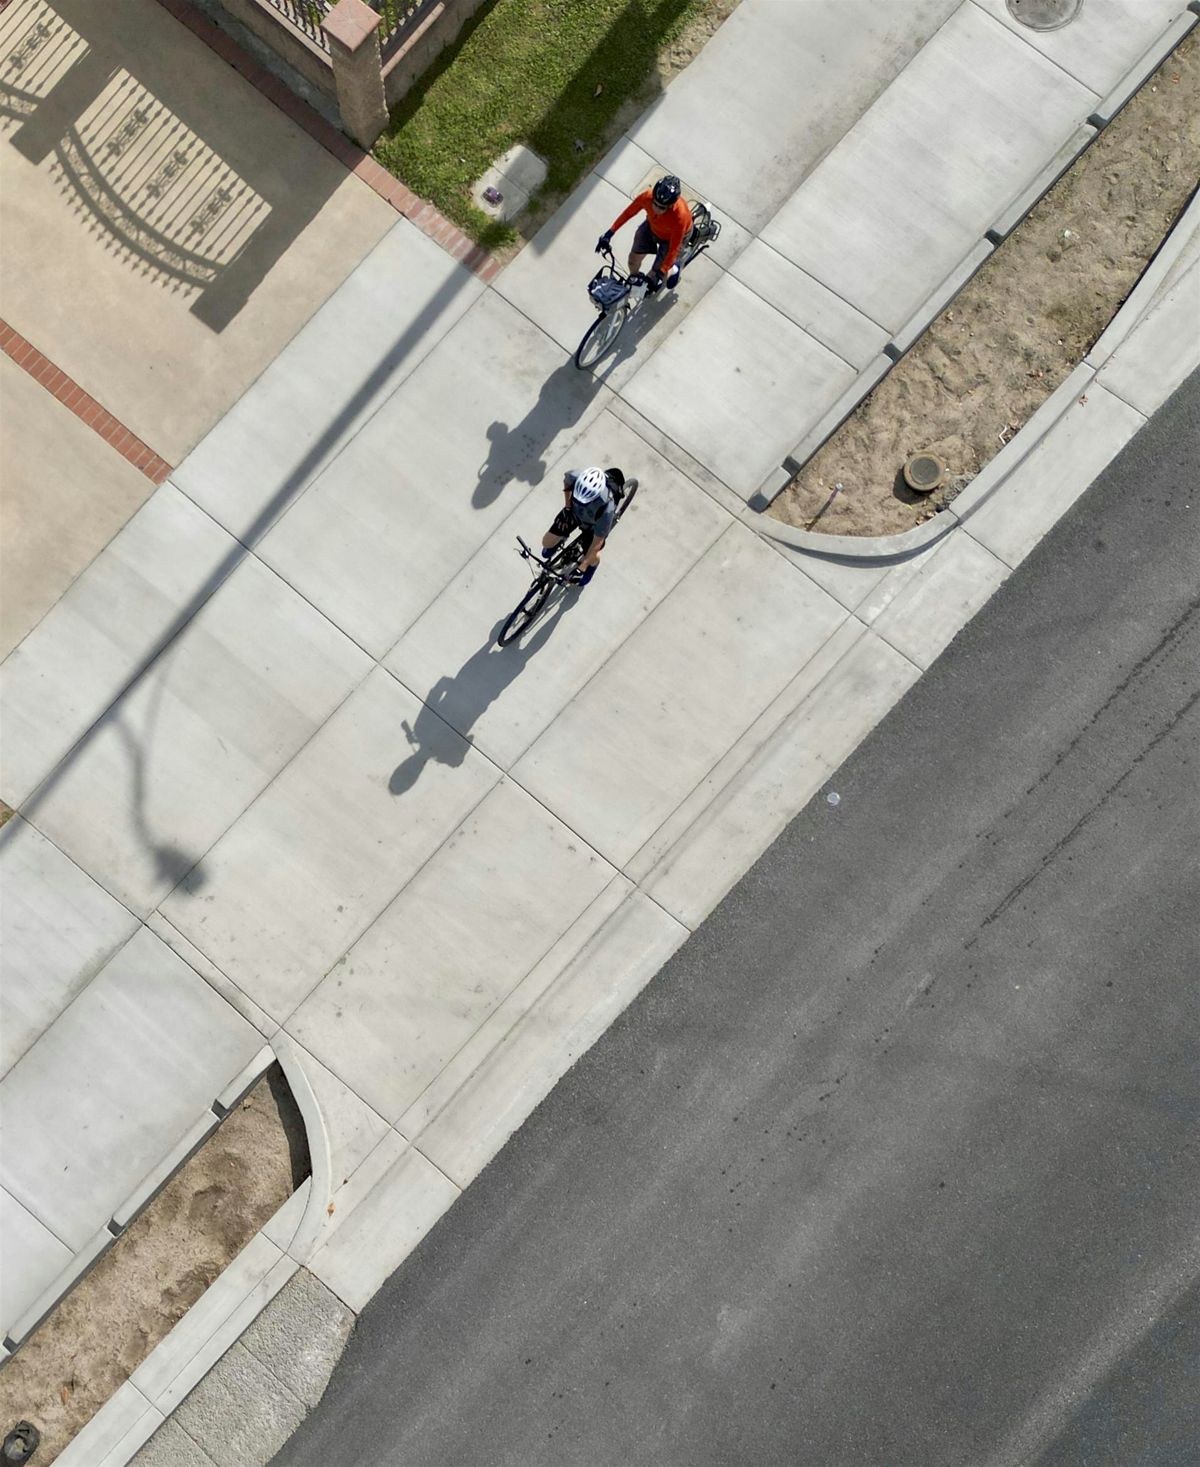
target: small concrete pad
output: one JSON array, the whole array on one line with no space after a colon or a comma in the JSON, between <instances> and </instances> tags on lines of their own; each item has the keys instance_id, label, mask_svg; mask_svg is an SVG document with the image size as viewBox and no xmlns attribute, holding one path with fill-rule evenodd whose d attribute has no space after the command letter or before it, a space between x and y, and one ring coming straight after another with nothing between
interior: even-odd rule
<instances>
[{"instance_id":1,"label":"small concrete pad","mask_svg":"<svg viewBox=\"0 0 1200 1467\"><path fill-rule=\"evenodd\" d=\"M459 1188L417 1150L409 1146L357 1204L313 1258L310 1271L352 1309L360 1312L377 1290L459 1196Z\"/></svg>"},{"instance_id":2,"label":"small concrete pad","mask_svg":"<svg viewBox=\"0 0 1200 1467\"><path fill-rule=\"evenodd\" d=\"M288 506L420 363L484 291L483 284L407 220L399 219L375 248L172 475L173 482L245 543L252 543Z\"/></svg>"},{"instance_id":3,"label":"small concrete pad","mask_svg":"<svg viewBox=\"0 0 1200 1467\"><path fill-rule=\"evenodd\" d=\"M233 540L175 489L164 484L69 589L45 619L4 661L0 674L0 727L4 751L0 795L12 806L18 806L108 706L195 601L227 575L240 552Z\"/></svg>"},{"instance_id":4,"label":"small concrete pad","mask_svg":"<svg viewBox=\"0 0 1200 1467\"><path fill-rule=\"evenodd\" d=\"M1098 383L1149 417L1191 373L1200 366L1200 261L1193 264L1169 289L1119 347L1098 375Z\"/></svg>"},{"instance_id":5,"label":"small concrete pad","mask_svg":"<svg viewBox=\"0 0 1200 1467\"><path fill-rule=\"evenodd\" d=\"M131 939L0 1083L7 1135L0 1159L0 1183L72 1249L80 1249L147 1173L168 1152L261 1045L261 1036L144 927Z\"/></svg>"},{"instance_id":6,"label":"small concrete pad","mask_svg":"<svg viewBox=\"0 0 1200 1467\"><path fill-rule=\"evenodd\" d=\"M879 635L920 668L926 669L1007 578L1010 568L970 537L956 532L937 544L927 555L898 567L874 589L858 613ZM891 594L890 581L899 583L898 593Z\"/></svg>"},{"instance_id":7,"label":"small concrete pad","mask_svg":"<svg viewBox=\"0 0 1200 1467\"><path fill-rule=\"evenodd\" d=\"M605 412L549 474L546 487L528 498L485 544L464 571L399 642L387 660L388 667L446 721L503 768L509 768L730 523L727 514L619 420ZM640 481L636 498L614 533L588 600L579 592L567 593L525 639L504 649L495 646L495 633L528 584L528 571L515 552L516 535L536 546L561 504L561 472L590 464L616 465Z\"/></svg>"},{"instance_id":8,"label":"small concrete pad","mask_svg":"<svg viewBox=\"0 0 1200 1467\"><path fill-rule=\"evenodd\" d=\"M209 599L134 690L108 712L75 757L38 796L35 818L37 826L140 915L150 912L323 722L370 667L364 654L260 561L248 556ZM203 868L192 876L193 890L203 883Z\"/></svg>"},{"instance_id":9,"label":"small concrete pad","mask_svg":"<svg viewBox=\"0 0 1200 1467\"><path fill-rule=\"evenodd\" d=\"M0 886L4 897L0 912L0 1076L6 1073L131 935L138 925L136 917L113 898L57 848L19 817L14 817L0 835Z\"/></svg>"},{"instance_id":10,"label":"small concrete pad","mask_svg":"<svg viewBox=\"0 0 1200 1467\"><path fill-rule=\"evenodd\" d=\"M902 7L875 0L840 0L834 4L787 4L774 0L744 0L695 59L669 86L665 97L628 130L632 142L676 173L693 181L716 206L750 229L759 230L817 162L836 142L958 5L959 0L906 0ZM771 139L767 147L749 141Z\"/></svg>"},{"instance_id":11,"label":"small concrete pad","mask_svg":"<svg viewBox=\"0 0 1200 1467\"><path fill-rule=\"evenodd\" d=\"M618 867L623 867L730 745L775 698L846 617L845 610L745 527L734 524L615 654L517 764L512 775ZM580 771L612 766L615 750L637 750L637 757L619 761L619 778L580 778Z\"/></svg>"},{"instance_id":12,"label":"small concrete pad","mask_svg":"<svg viewBox=\"0 0 1200 1467\"><path fill-rule=\"evenodd\" d=\"M547 175L546 161L525 145L518 143L499 158L471 188L472 199L483 212L501 221L508 221L516 217L526 206L531 195L541 187ZM494 189L502 196L497 204L484 197L488 189Z\"/></svg>"},{"instance_id":13,"label":"small concrete pad","mask_svg":"<svg viewBox=\"0 0 1200 1467\"><path fill-rule=\"evenodd\" d=\"M1074 20L1065 26L1049 31L1039 31L1017 21L1004 0L973 0L980 7L1085 86L1101 95L1106 94L1185 8L1181 0L1086 0Z\"/></svg>"},{"instance_id":14,"label":"small concrete pad","mask_svg":"<svg viewBox=\"0 0 1200 1467\"><path fill-rule=\"evenodd\" d=\"M366 1101L394 1123L611 879L615 872L524 791L505 780L493 790L339 962L288 1023L289 1032L353 1085Z\"/></svg>"},{"instance_id":15,"label":"small concrete pad","mask_svg":"<svg viewBox=\"0 0 1200 1467\"><path fill-rule=\"evenodd\" d=\"M982 237L1002 208L1087 117L1098 95L1075 82L1022 39L971 3L956 13L816 169L763 232L763 240L882 326L896 331Z\"/></svg>"},{"instance_id":16,"label":"small concrete pad","mask_svg":"<svg viewBox=\"0 0 1200 1467\"><path fill-rule=\"evenodd\" d=\"M0 658L5 657L51 608L74 579L103 548L151 493L154 485L8 357L0 353L0 561Z\"/></svg>"},{"instance_id":17,"label":"small concrete pad","mask_svg":"<svg viewBox=\"0 0 1200 1467\"><path fill-rule=\"evenodd\" d=\"M1009 566L1016 567L1145 423L1143 415L1097 383L1092 383L1082 399L1076 399L1061 418L995 492L963 521L968 534Z\"/></svg>"},{"instance_id":18,"label":"small concrete pad","mask_svg":"<svg viewBox=\"0 0 1200 1467\"><path fill-rule=\"evenodd\" d=\"M849 364L861 370L881 352L889 337L886 331L770 247L755 239L731 267L730 273L756 294Z\"/></svg>"},{"instance_id":19,"label":"small concrete pad","mask_svg":"<svg viewBox=\"0 0 1200 1467\"><path fill-rule=\"evenodd\" d=\"M4 1188L0 1186L0 1339L8 1334L14 1324L72 1260L73 1250Z\"/></svg>"},{"instance_id":20,"label":"small concrete pad","mask_svg":"<svg viewBox=\"0 0 1200 1467\"><path fill-rule=\"evenodd\" d=\"M163 903L164 914L256 1002L281 1021L287 1017L500 777L500 771L473 751L453 730L382 669L374 671L205 858L203 883L193 889L187 880ZM409 730L420 751L414 755Z\"/></svg>"},{"instance_id":21,"label":"small concrete pad","mask_svg":"<svg viewBox=\"0 0 1200 1467\"><path fill-rule=\"evenodd\" d=\"M551 336L571 357L597 314L587 293L587 284L604 261L594 253L597 238L629 202L626 196L595 175L583 183L498 278L493 288ZM646 301L623 330L614 350L595 370L594 377L614 388L620 388L716 282L721 274L712 260L703 254L687 268L675 292L664 291ZM636 224L632 220L615 242L614 252L623 269Z\"/></svg>"},{"instance_id":22,"label":"small concrete pad","mask_svg":"<svg viewBox=\"0 0 1200 1467\"><path fill-rule=\"evenodd\" d=\"M518 311L489 291L464 318L261 543L260 554L327 615L376 656L382 656L453 577L605 403L605 389L575 369L552 342Z\"/></svg>"},{"instance_id":23,"label":"small concrete pad","mask_svg":"<svg viewBox=\"0 0 1200 1467\"><path fill-rule=\"evenodd\" d=\"M854 368L737 280L725 275L679 328L631 380L621 395L634 407L747 501L804 430L857 376Z\"/></svg>"}]
</instances>

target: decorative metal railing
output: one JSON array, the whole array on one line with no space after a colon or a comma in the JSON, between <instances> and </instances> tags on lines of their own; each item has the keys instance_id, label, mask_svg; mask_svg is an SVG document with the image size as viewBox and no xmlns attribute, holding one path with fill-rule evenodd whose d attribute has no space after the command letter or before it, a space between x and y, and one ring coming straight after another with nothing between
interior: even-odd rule
<instances>
[{"instance_id":1,"label":"decorative metal railing","mask_svg":"<svg viewBox=\"0 0 1200 1467\"><path fill-rule=\"evenodd\" d=\"M384 60L403 42L408 31L437 0L365 0L381 17L380 38ZM321 27L322 20L333 7L334 0L264 0L267 4L321 48L328 51L328 40Z\"/></svg>"}]
</instances>

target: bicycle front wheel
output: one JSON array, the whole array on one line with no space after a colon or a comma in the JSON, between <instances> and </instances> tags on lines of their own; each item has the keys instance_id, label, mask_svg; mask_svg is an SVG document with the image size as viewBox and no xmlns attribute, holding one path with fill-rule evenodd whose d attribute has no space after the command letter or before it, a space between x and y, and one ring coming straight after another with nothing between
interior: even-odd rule
<instances>
[{"instance_id":1,"label":"bicycle front wheel","mask_svg":"<svg viewBox=\"0 0 1200 1467\"><path fill-rule=\"evenodd\" d=\"M534 583L508 618L497 638L497 646L507 646L518 638L533 625L544 609L554 584L549 578L543 577Z\"/></svg>"},{"instance_id":2,"label":"bicycle front wheel","mask_svg":"<svg viewBox=\"0 0 1200 1467\"><path fill-rule=\"evenodd\" d=\"M585 334L575 354L575 365L582 370L588 370L594 367L613 349L623 327L628 313L622 305L599 315Z\"/></svg>"}]
</instances>

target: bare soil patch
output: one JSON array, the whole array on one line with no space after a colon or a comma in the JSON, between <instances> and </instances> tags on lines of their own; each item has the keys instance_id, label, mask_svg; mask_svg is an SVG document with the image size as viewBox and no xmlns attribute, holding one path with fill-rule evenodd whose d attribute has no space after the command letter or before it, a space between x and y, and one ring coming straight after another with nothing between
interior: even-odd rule
<instances>
[{"instance_id":1,"label":"bare soil patch","mask_svg":"<svg viewBox=\"0 0 1200 1467\"><path fill-rule=\"evenodd\" d=\"M1200 179L1200 28L1189 36L985 265L914 347L776 499L769 512L790 524L831 534L873 536L903 532L922 522L952 500L1078 365L1124 301ZM914 494L899 475L910 454L932 450L948 467L947 485L928 497Z\"/></svg>"},{"instance_id":2,"label":"bare soil patch","mask_svg":"<svg viewBox=\"0 0 1200 1467\"><path fill-rule=\"evenodd\" d=\"M43 1439L34 1459L39 1467L50 1464L310 1173L304 1125L281 1071L275 1065L76 1287L0 1371L0 1437L20 1419L32 1421Z\"/></svg>"}]
</instances>

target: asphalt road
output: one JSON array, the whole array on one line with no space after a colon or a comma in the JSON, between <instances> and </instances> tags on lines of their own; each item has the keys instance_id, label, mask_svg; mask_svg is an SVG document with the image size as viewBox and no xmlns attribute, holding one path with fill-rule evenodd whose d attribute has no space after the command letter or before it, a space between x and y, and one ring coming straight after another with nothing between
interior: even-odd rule
<instances>
[{"instance_id":1,"label":"asphalt road","mask_svg":"<svg viewBox=\"0 0 1200 1467\"><path fill-rule=\"evenodd\" d=\"M320 1407L276 1460L283 1467L491 1467L766 1464L812 1467L1175 1467L1200 1458L1200 375L1175 397L833 780L840 804L819 797L555 1093L368 1308Z\"/></svg>"}]
</instances>

